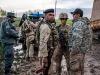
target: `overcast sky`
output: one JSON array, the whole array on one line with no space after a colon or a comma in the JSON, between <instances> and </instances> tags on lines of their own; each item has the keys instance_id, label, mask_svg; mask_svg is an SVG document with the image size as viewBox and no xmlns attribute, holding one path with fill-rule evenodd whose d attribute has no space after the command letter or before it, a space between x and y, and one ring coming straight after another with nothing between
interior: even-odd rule
<instances>
[{"instance_id":1,"label":"overcast sky","mask_svg":"<svg viewBox=\"0 0 100 75\"><path fill-rule=\"evenodd\" d=\"M55 0L0 0L0 7L5 10L8 11L14 10L16 12L21 12L31 10L41 9L41 10L45 9L44 10L48 8L55 8ZM93 1L95 0L57 0L57 8L64 8L68 9L77 8L92 8L93 4Z\"/></svg>"}]
</instances>

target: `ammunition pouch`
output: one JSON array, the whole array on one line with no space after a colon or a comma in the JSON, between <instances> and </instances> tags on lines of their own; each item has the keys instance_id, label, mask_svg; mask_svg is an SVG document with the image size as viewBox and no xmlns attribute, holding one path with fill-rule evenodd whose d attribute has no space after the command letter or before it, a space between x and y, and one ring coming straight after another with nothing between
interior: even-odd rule
<instances>
[{"instance_id":1,"label":"ammunition pouch","mask_svg":"<svg viewBox=\"0 0 100 75\"><path fill-rule=\"evenodd\" d=\"M70 70L74 71L75 72L81 69L81 62L77 59L73 59L75 60L71 61L70 66Z\"/></svg>"}]
</instances>

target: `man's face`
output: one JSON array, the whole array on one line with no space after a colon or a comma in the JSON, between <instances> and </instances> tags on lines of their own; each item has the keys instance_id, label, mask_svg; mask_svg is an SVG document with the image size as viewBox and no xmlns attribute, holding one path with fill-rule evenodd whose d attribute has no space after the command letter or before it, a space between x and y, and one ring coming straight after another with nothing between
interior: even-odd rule
<instances>
[{"instance_id":1,"label":"man's face","mask_svg":"<svg viewBox=\"0 0 100 75\"><path fill-rule=\"evenodd\" d=\"M14 20L14 16L11 16L11 19Z\"/></svg>"},{"instance_id":2,"label":"man's face","mask_svg":"<svg viewBox=\"0 0 100 75\"><path fill-rule=\"evenodd\" d=\"M73 14L73 20L75 20L79 18L80 16L80 14Z\"/></svg>"},{"instance_id":3,"label":"man's face","mask_svg":"<svg viewBox=\"0 0 100 75\"><path fill-rule=\"evenodd\" d=\"M45 14L45 19L50 22L54 22L55 16L54 18L54 13L52 12Z\"/></svg>"},{"instance_id":4,"label":"man's face","mask_svg":"<svg viewBox=\"0 0 100 75\"><path fill-rule=\"evenodd\" d=\"M67 19L68 18L60 18L61 22L62 25L66 25Z\"/></svg>"}]
</instances>

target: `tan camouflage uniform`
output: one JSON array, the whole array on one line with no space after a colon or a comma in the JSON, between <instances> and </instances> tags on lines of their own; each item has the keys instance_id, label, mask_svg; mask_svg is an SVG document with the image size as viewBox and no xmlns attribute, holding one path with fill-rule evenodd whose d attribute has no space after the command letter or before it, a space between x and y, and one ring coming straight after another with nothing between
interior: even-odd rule
<instances>
[{"instance_id":1,"label":"tan camouflage uniform","mask_svg":"<svg viewBox=\"0 0 100 75\"><path fill-rule=\"evenodd\" d=\"M55 29L55 24L52 23L52 24L49 24L45 20L43 20L43 23L40 26L39 32L40 32L40 39L39 39L39 53L38 53L38 56L40 61L40 64L42 68L44 66L43 59L44 57L48 57L48 59L51 59L48 61L50 63L51 62L52 52L51 52L52 50L51 50L52 47L54 49L56 46L57 45L57 41L56 41L58 39L58 35L56 29ZM54 46L52 45L54 41ZM52 33L54 34L52 35ZM51 65L49 64L49 66ZM54 39L53 38L54 37ZM53 36L53 37L52 37ZM56 41L56 42L55 41Z\"/></svg>"},{"instance_id":2,"label":"tan camouflage uniform","mask_svg":"<svg viewBox=\"0 0 100 75\"><path fill-rule=\"evenodd\" d=\"M40 63L42 68L43 66L43 57L47 57L48 55L47 42L49 38L51 31L51 30L47 24L41 24L40 29L40 36L39 47L39 51L38 56L40 59Z\"/></svg>"},{"instance_id":3,"label":"tan camouflage uniform","mask_svg":"<svg viewBox=\"0 0 100 75\"><path fill-rule=\"evenodd\" d=\"M68 31L68 35L69 41L68 39L70 54L70 75L84 75L84 61L85 53L89 50L90 50L92 39L92 31L90 27L90 21L86 18L87 17L83 18L82 17L74 21L71 27L70 28L69 33Z\"/></svg>"},{"instance_id":4,"label":"tan camouflage uniform","mask_svg":"<svg viewBox=\"0 0 100 75\"><path fill-rule=\"evenodd\" d=\"M30 61L33 57L34 51L34 44L30 44L30 43L33 39L34 41L35 35L34 31L35 25L33 22L25 20L22 26L26 28L23 29L25 29L26 35L26 44L27 48L26 53L26 59L27 57L31 58Z\"/></svg>"}]
</instances>

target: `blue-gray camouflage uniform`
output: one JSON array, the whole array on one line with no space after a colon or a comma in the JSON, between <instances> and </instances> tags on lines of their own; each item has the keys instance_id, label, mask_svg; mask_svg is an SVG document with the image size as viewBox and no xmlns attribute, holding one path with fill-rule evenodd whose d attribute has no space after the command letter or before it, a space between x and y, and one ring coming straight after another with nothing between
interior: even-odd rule
<instances>
[{"instance_id":1,"label":"blue-gray camouflage uniform","mask_svg":"<svg viewBox=\"0 0 100 75\"><path fill-rule=\"evenodd\" d=\"M1 36L2 44L4 51L5 61L4 65L5 63L5 71L8 72L9 72L10 69L12 65L14 58L14 52L13 54L14 50L13 46L16 42L17 37L18 39L18 32L17 32L15 27L14 24L13 25L10 19L10 18L7 17L5 20L3 20L1 27L2 25L1 30Z\"/></svg>"},{"instance_id":2,"label":"blue-gray camouflage uniform","mask_svg":"<svg viewBox=\"0 0 100 75\"><path fill-rule=\"evenodd\" d=\"M68 31L68 35L69 41L68 39L70 54L70 75L83 75L84 71L83 73L84 69L84 58L85 54L89 49L90 51L92 39L92 31L90 26L90 22L86 17L82 18L83 17L80 18L76 20L75 20L70 28L69 33Z\"/></svg>"}]
</instances>

